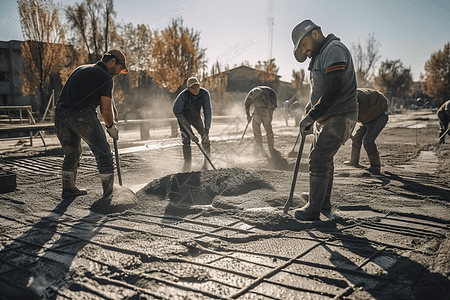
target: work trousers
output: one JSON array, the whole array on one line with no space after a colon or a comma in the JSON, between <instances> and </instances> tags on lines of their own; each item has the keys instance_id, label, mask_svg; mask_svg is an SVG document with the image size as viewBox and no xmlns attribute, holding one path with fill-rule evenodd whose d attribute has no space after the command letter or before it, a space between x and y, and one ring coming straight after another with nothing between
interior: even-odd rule
<instances>
[{"instance_id":1,"label":"work trousers","mask_svg":"<svg viewBox=\"0 0 450 300\"><path fill-rule=\"evenodd\" d=\"M318 137L316 142L310 153L309 160L309 171L311 177L320 177L328 180L328 178L333 177L334 171L334 156L342 145L349 139L356 123L358 111L332 116L325 120L320 125Z\"/></svg>"},{"instance_id":2,"label":"work trousers","mask_svg":"<svg viewBox=\"0 0 450 300\"><path fill-rule=\"evenodd\" d=\"M202 119L199 117L200 118L190 119L186 119L187 122L196 129L196 130L201 137L202 148L203 148L208 155L210 152L210 144L209 135L205 135L205 130ZM190 137L185 128L179 123L180 130L182 138L183 147L190 147L191 141Z\"/></svg>"},{"instance_id":3,"label":"work trousers","mask_svg":"<svg viewBox=\"0 0 450 300\"><path fill-rule=\"evenodd\" d=\"M82 151L81 142L81 138L85 141L94 155L96 160L98 170L100 174L110 174L114 172L114 164L110 146L106 139L105 132L94 109L90 107L84 107L80 109L66 109L58 107L55 112L55 127L57 136L60 142L65 156L63 161L62 168L63 171L73 171L77 169L81 156Z\"/></svg>"},{"instance_id":4,"label":"work trousers","mask_svg":"<svg viewBox=\"0 0 450 300\"><path fill-rule=\"evenodd\" d=\"M272 124L273 114L273 110L266 109L262 108L256 108L255 112L253 116L252 125L253 132L256 145L262 147L262 140L261 123L265 129L266 135L268 140L269 148L273 148L273 145L270 145L270 140L273 140L273 133Z\"/></svg>"},{"instance_id":5,"label":"work trousers","mask_svg":"<svg viewBox=\"0 0 450 300\"><path fill-rule=\"evenodd\" d=\"M361 146L364 145L364 148L369 156L379 155L375 141L378 136L383 129L386 125L388 121L388 114L389 113L385 112L370 122L366 124L362 124L357 130L355 134L352 139L352 153L360 153Z\"/></svg>"}]
</instances>

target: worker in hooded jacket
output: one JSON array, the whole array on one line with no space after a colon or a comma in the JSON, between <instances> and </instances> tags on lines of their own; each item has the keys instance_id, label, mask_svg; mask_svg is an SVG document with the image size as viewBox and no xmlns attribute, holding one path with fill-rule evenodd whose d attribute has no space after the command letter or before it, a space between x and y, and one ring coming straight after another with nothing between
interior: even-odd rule
<instances>
[{"instance_id":1,"label":"worker in hooded jacket","mask_svg":"<svg viewBox=\"0 0 450 300\"><path fill-rule=\"evenodd\" d=\"M367 88L357 88L358 116L358 121L360 124L356 132L352 137L352 141L351 160L343 163L352 166L359 167L360 151L363 144L369 159L370 167L366 170L377 175L381 170L381 165L380 156L375 141L378 136L388 122L388 100L382 93L376 90Z\"/></svg>"},{"instance_id":2,"label":"worker in hooded jacket","mask_svg":"<svg viewBox=\"0 0 450 300\"><path fill-rule=\"evenodd\" d=\"M275 153L274 142L274 135L272 127L273 112L277 107L277 96L274 90L267 86L257 86L248 93L244 101L245 110L247 117L247 121L248 123L252 122L252 126L255 143L255 154L265 154L262 141L261 126L262 124L266 132L267 142L270 153Z\"/></svg>"}]
</instances>

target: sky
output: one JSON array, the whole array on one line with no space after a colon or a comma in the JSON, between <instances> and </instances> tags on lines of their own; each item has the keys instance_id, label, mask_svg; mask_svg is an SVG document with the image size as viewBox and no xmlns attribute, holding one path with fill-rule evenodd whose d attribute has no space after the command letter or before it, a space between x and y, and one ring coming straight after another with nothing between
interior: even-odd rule
<instances>
[{"instance_id":1,"label":"sky","mask_svg":"<svg viewBox=\"0 0 450 300\"><path fill-rule=\"evenodd\" d=\"M217 60L223 67L227 64L232 68L247 60L253 68L256 63L270 58L270 51L279 69L278 73L283 81L291 81L293 70L308 69L309 59L300 64L295 59L293 55L292 29L304 19L310 19L320 27L325 35L333 32L349 49L359 44L364 47L371 33L381 45L379 49L380 59L377 66L383 61L400 59L404 66L411 69L414 81L418 81L424 72L424 65L433 53L443 49L445 44L450 42L450 0L317 0L313 1L295 0L214 0L210 1L196 0L115 0L116 22L150 25L151 29L161 29L166 27L172 18L182 17L184 26L200 33L200 46L205 49L209 68ZM17 2L13 0L0 0L0 41L23 40L17 9ZM53 0L58 4L71 5L82 0ZM268 18L273 18L273 30L272 39L269 38Z\"/></svg>"}]
</instances>

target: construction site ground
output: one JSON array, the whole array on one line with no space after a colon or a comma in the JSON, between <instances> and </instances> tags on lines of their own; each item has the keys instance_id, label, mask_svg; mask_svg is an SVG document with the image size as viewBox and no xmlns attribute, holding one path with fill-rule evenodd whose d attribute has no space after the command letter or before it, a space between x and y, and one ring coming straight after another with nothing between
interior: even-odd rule
<instances>
[{"instance_id":1,"label":"construction site ground","mask_svg":"<svg viewBox=\"0 0 450 300\"><path fill-rule=\"evenodd\" d=\"M382 174L374 175L363 169L369 165L364 148L361 153L361 169L342 164L350 157L351 141L347 142L336 155L331 215L320 215L320 221L302 222L293 218L293 210L306 204L299 194L308 190L308 155L313 136L307 137L297 179L291 210L285 215L282 209L290 193L296 157L289 155L299 133L292 120L289 127L279 115L274 122L275 146L279 153L268 157L254 156L251 126L241 141L246 119L237 117L233 122L213 123L211 130L211 159L216 169L202 170L203 157L196 145L192 144L193 168L191 172L182 172L183 158L180 138L170 138L170 128L150 131L150 140L139 141L139 130L120 130L119 148L123 185L136 193L137 205L117 207L108 213L98 213L92 209L101 197L102 191L94 157L85 144L78 174L78 187L87 189L88 194L71 200L61 199L61 166L63 154L55 135L45 135L45 146L37 138L33 147L10 141L0 142L0 167L17 175L16 190L0 194L0 299L297 299L450 299L450 144L437 144L439 126L435 111L421 109L392 115L377 141L382 163Z\"/></svg>"}]
</instances>

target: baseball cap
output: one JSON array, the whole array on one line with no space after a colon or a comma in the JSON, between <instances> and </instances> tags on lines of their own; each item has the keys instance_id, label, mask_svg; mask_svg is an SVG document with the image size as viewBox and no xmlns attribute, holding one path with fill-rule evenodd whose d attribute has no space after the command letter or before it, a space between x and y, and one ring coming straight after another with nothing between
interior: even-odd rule
<instances>
[{"instance_id":1,"label":"baseball cap","mask_svg":"<svg viewBox=\"0 0 450 300\"><path fill-rule=\"evenodd\" d=\"M190 77L187 81L187 87L191 87L193 85L197 84L201 85L200 84L197 78L195 77Z\"/></svg>"},{"instance_id":2,"label":"baseball cap","mask_svg":"<svg viewBox=\"0 0 450 300\"><path fill-rule=\"evenodd\" d=\"M251 92L252 96L254 100L258 99L262 94L262 89L258 87L254 88Z\"/></svg>"},{"instance_id":3,"label":"baseball cap","mask_svg":"<svg viewBox=\"0 0 450 300\"><path fill-rule=\"evenodd\" d=\"M306 60L307 56L301 52L300 43L303 37L318 26L310 20L308 19L309 20L304 20L295 26L292 32L292 39L294 46L294 56L298 62L303 62Z\"/></svg>"},{"instance_id":4,"label":"baseball cap","mask_svg":"<svg viewBox=\"0 0 450 300\"><path fill-rule=\"evenodd\" d=\"M125 56L121 51L116 49L112 49L105 53L111 55L116 58L117 62L124 65L125 67L125 68L121 70L122 75L123 74L127 74L128 72L128 68L126 65L126 60Z\"/></svg>"}]
</instances>

